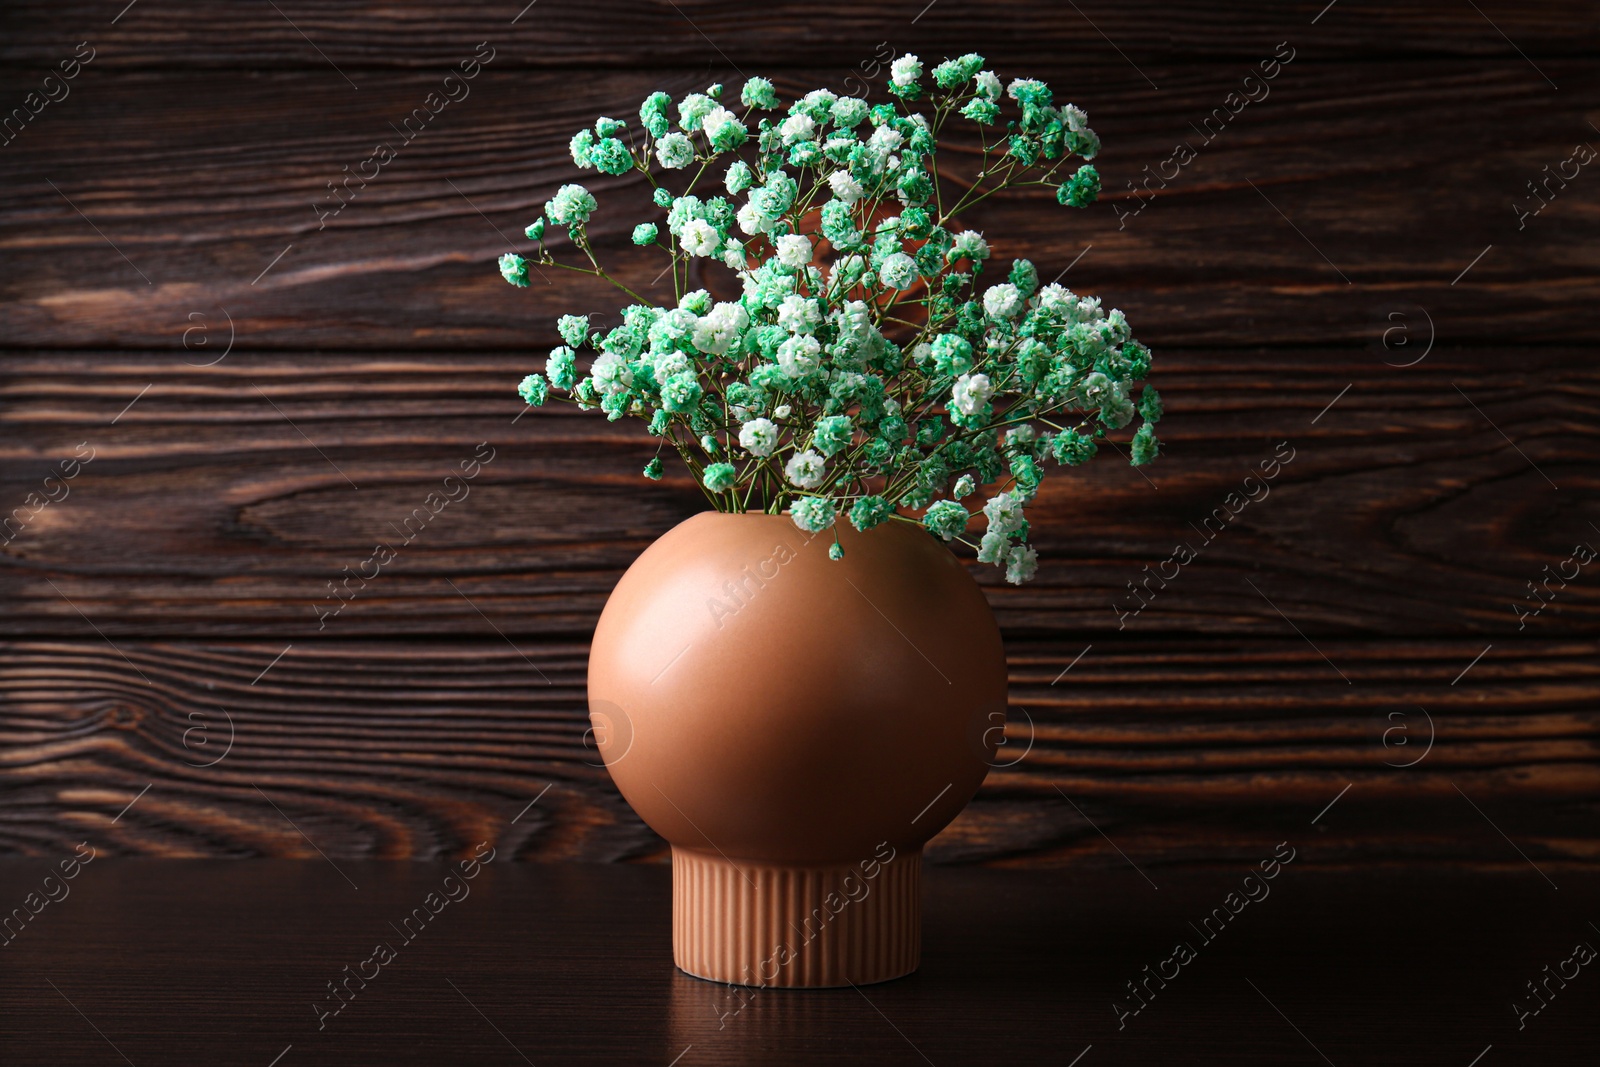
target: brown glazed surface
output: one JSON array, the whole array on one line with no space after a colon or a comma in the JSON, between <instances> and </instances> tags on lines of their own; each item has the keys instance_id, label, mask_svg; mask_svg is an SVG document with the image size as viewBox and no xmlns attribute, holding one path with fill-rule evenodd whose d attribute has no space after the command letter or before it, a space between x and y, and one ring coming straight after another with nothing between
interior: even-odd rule
<instances>
[{"instance_id":1,"label":"brown glazed surface","mask_svg":"<svg viewBox=\"0 0 1600 1067\"><path fill-rule=\"evenodd\" d=\"M649 547L619 581L598 622L589 663L590 706L597 744L619 789L645 822L675 846L736 860L795 865L847 864L869 859L885 841L900 853L914 853L968 803L985 776L1004 722L1007 674L1000 634L982 591L948 549L922 530L894 521L863 534L839 522L842 561L826 558L833 532L809 536L785 516L707 512L684 521Z\"/></svg>"}]
</instances>

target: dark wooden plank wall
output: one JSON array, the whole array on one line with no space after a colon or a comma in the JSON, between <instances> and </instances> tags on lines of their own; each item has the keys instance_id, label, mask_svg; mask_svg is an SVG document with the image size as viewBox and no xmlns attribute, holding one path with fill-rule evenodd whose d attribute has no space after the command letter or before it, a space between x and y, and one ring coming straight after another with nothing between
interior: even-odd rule
<instances>
[{"instance_id":1,"label":"dark wooden plank wall","mask_svg":"<svg viewBox=\"0 0 1600 1067\"><path fill-rule=\"evenodd\" d=\"M644 93L769 72L786 88L843 84L883 42L930 57L978 48L1005 74L1040 74L1088 109L1104 140L1105 201L1084 213L996 201L975 218L1000 248L1065 279L1122 307L1156 350L1169 454L1144 475L1112 461L1051 478L1039 504L1041 578L1017 590L978 570L1009 637L1014 712L1007 755L974 804L932 847L936 859L1014 864L1123 863L1103 832L1143 865L1239 857L1330 803L1312 861L1343 865L1402 858L1477 865L1597 863L1600 580L1586 567L1532 617L1530 588L1599 536L1599 186L1586 168L1527 219L1528 185L1600 137L1600 21L1590 5L1168 4L586 4L438 6L294 4L10 3L0 13L0 105L16 105L85 40L96 50L70 88L0 149L0 503L27 516L0 553L0 851L51 854L86 835L114 850L151 855L315 855L285 815L331 856L433 857L491 836L525 859L659 859L663 847L633 816L583 745L585 642L605 595L634 554L699 504L687 481L643 482L640 432L560 409L522 417L511 387L552 341L555 314L614 303L582 284L511 291L491 263L570 169L564 139L594 114L629 112ZM451 106L337 217L320 227L313 203L482 40L495 50L467 99ZM471 490L320 631L328 587L483 441L496 452ZM1127 590L1276 452L1294 460L1143 610ZM1295 59L1211 142L1192 130L1285 40ZM641 285L655 272L624 243L626 180L602 200L601 241ZM1183 139L1200 150L1176 178L1134 191ZM92 454L45 508L25 506L65 460Z\"/></svg>"}]
</instances>

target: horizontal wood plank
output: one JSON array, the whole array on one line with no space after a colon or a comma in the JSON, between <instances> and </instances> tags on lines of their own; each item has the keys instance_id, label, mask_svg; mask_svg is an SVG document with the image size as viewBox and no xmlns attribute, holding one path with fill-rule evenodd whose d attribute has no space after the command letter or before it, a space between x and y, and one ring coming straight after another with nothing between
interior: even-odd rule
<instances>
[{"instance_id":1,"label":"horizontal wood plank","mask_svg":"<svg viewBox=\"0 0 1600 1067\"><path fill-rule=\"evenodd\" d=\"M598 114L631 114L647 91L662 85L681 93L705 81L687 72L611 72L588 78L491 66L408 145L396 125L438 85L436 73L377 72L362 92L336 91L324 73L90 69L72 96L50 107L0 152L0 242L10 267L0 279L0 312L7 346L177 347L197 320L232 320L238 348L512 349L550 342L554 317L575 309L613 313L621 302L612 290L560 272L524 291L503 284L493 265L498 253L529 246L520 232L558 185L582 177L565 154L568 136ZM1043 272L1124 308L1142 339L1156 345L1365 344L1382 333L1397 306L1429 315L1441 339L1467 343L1538 343L1600 339L1600 221L1581 172L1534 216L1529 187L1595 135L1582 110L1600 100L1600 74L1589 61L1553 60L1540 64L1562 88L1556 93L1521 60L1317 64L1302 57L1280 71L1268 96L1216 127L1248 67L1151 67L1159 92L1123 63L1068 65L1059 58L1041 72L1086 106L1104 139L1104 200L1085 212L1059 208L1045 193L993 199L963 218L989 234L1000 257L1031 256ZM625 235L636 221L656 215L639 180L601 181L595 240L626 282L668 300L660 253L632 248ZM398 144L398 155L336 215L330 184L357 170L379 142ZM785 76L786 92L835 78L837 71ZM716 265L704 281L719 292L732 280ZM947 156L957 172L970 161L958 142ZM1197 155L1183 167L1174 162L1180 141Z\"/></svg>"},{"instance_id":2,"label":"horizontal wood plank","mask_svg":"<svg viewBox=\"0 0 1600 1067\"><path fill-rule=\"evenodd\" d=\"M1452 684L1483 647L1475 641L1246 640L1102 638L1092 644L1012 641L1008 739L977 800L930 848L934 860L1022 865L1122 864L1115 847L1144 865L1249 859L1264 834L1307 834L1318 811L1337 798L1336 812L1318 820L1319 862L1334 865L1397 860L1513 867L1524 863L1465 797L1546 869L1600 863L1594 800L1600 781L1600 711L1592 701L1600 671L1594 642L1503 641ZM167 856L243 856L423 858L458 854L483 839L524 860L662 859L663 847L623 803L585 738L584 644L493 640L446 642L269 642L17 641L0 645L0 762L7 785L0 850L52 856L87 836L111 852Z\"/></svg>"},{"instance_id":3,"label":"horizontal wood plank","mask_svg":"<svg viewBox=\"0 0 1600 1067\"><path fill-rule=\"evenodd\" d=\"M749 65L835 64L847 67L870 58L882 40L896 49L936 57L973 51L1021 62L1048 62L1068 51L1075 61L1124 56L1141 62L1174 58L1251 56L1287 38L1315 47L1321 58L1392 56L1572 56L1600 51L1600 27L1592 9L1568 2L1484 5L1480 11L1444 0L1395 5L1363 0L1301 4L1248 0L1221 8L1201 1L1117 3L1095 0L1076 5L1034 0L1012 2L857 5L784 1L754 7L725 0L678 5L650 0L609 0L577 6L470 5L444 8L417 0L386 3L299 0L274 7L211 0L174 7L146 3L120 14L102 3L23 1L5 5L0 35L8 62L53 63L64 41L104 41L107 65L325 69L336 83L339 70L450 65L486 40L505 52L507 66L620 68L644 63L730 70Z\"/></svg>"},{"instance_id":4,"label":"horizontal wood plank","mask_svg":"<svg viewBox=\"0 0 1600 1067\"><path fill-rule=\"evenodd\" d=\"M706 505L676 465L659 485L638 475L656 448L640 427L558 405L527 412L512 390L537 357L233 354L211 367L190 367L179 354L16 353L0 366L0 490L7 543L0 543L0 632L16 635L270 635L283 637L492 634L563 634L585 640L615 580L652 539ZM1378 634L1594 635L1600 627L1600 580L1572 558L1579 542L1600 547L1595 451L1600 375L1587 351L1436 349L1413 367L1397 369L1395 350L1158 351L1153 378L1166 398L1165 456L1139 470L1109 449L1085 468L1052 468L1033 511L1042 565L1033 584L1009 587L993 568L973 564L1006 630L1014 635L1135 633ZM448 504L424 506L486 441L492 457ZM377 543L398 553L373 573ZM1198 558L1172 561L1181 544Z\"/></svg>"}]
</instances>

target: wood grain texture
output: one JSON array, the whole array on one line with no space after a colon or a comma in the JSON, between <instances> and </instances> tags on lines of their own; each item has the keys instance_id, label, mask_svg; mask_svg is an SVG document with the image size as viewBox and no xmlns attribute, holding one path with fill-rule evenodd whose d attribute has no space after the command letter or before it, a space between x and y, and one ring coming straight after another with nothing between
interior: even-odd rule
<instances>
[{"instance_id":1,"label":"wood grain texture","mask_svg":"<svg viewBox=\"0 0 1600 1067\"><path fill-rule=\"evenodd\" d=\"M639 428L558 406L525 414L512 386L538 359L508 356L350 356L235 353L214 367L188 367L181 354L14 353L0 369L0 497L27 521L0 550L1 633L75 636L118 635L274 635L289 640L386 634L492 634L484 615L506 634L564 634L584 641L619 574L653 538L705 505L685 476L651 484L637 473L655 447ZM1596 446L1600 372L1583 350L1437 349L1413 368L1395 369L1396 348L1351 353L1326 349L1157 353L1155 377L1166 399L1166 456L1140 473L1113 453L1047 479L1037 505L1041 576L1026 587L1007 586L992 567L975 569L1009 634L1196 633L1292 634L1354 634L1594 635L1600 625L1600 578L1567 562L1579 541L1600 547ZM495 452L458 502L412 517L483 441ZM62 461L84 446L95 451L60 501L31 512L26 503ZM380 541L399 555L382 568L368 563ZM1180 543L1200 553L1187 567L1168 563Z\"/></svg>"},{"instance_id":2,"label":"wood grain texture","mask_svg":"<svg viewBox=\"0 0 1600 1067\"><path fill-rule=\"evenodd\" d=\"M1123 637L1084 642L1010 642L1011 709L1001 753L977 799L929 848L933 861L1119 867L1125 855L1149 870L1222 860L1250 862L1262 836L1305 834L1312 817L1338 797L1337 808L1320 822L1318 863L1338 866L1398 860L1514 868L1525 864L1494 826L1548 873L1599 862L1600 714L1593 701L1600 666L1594 641L1499 640L1485 656L1482 641L1218 640ZM0 646L0 766L6 786L0 850L51 856L86 836L109 852L169 856L425 858L460 854L482 839L519 858L555 860L661 859L665 847L626 807L587 741L583 644L489 641L172 642L16 641Z\"/></svg>"},{"instance_id":3,"label":"wood grain texture","mask_svg":"<svg viewBox=\"0 0 1600 1067\"><path fill-rule=\"evenodd\" d=\"M1600 587L1592 571L1541 585L1583 542L1600 543L1595 437L1600 436L1600 213L1587 169L1527 219L1529 186L1597 136L1600 17L1573 4L1181 3L826 5L626 2L447 9L417 3L99 4L25 1L0 7L0 108L14 108L83 39L98 51L61 99L0 145L0 849L49 856L90 834L111 853L166 856L439 858L491 838L512 857L552 860L660 860L663 845L638 822L583 744L586 640L606 595L635 554L702 503L686 479L640 480L651 447L638 428L559 409L522 414L511 388L550 345L558 312L616 309L613 293L572 281L513 291L492 267L558 184L574 179L566 138L598 114L631 115L644 93L773 72L782 89L853 88L880 43L929 58L978 48L1005 74L1039 74L1085 107L1105 140L1103 202L1077 213L1000 197L969 217L998 248L1122 308L1156 352L1167 455L1142 475L1112 458L1050 479L1034 510L1042 575L1021 590L977 570L1006 631L1013 675L1008 758L930 854L944 863L1099 866L1139 887L1198 863L1257 860L1261 840L1315 836L1320 867L1411 861L1559 879L1597 863ZM321 223L317 203L485 40L495 59L343 212ZM603 194L597 240L639 287L661 268L626 243L639 184L590 182ZM1210 137L1195 130L1283 40L1296 51L1263 98ZM416 516L481 441L496 449L465 500ZM329 586L402 538L400 556L345 603ZM1283 441L1294 453L1262 500L1237 502ZM1175 177L1158 177L1180 141L1199 152ZM1180 542L1201 549L1174 577L1162 568ZM65 483L59 468L82 445L95 457ZM946 157L958 175L973 155L958 143Z\"/></svg>"},{"instance_id":4,"label":"wood grain texture","mask_svg":"<svg viewBox=\"0 0 1600 1067\"><path fill-rule=\"evenodd\" d=\"M1301 825L1288 839L1261 832L1246 864L1162 871L1157 892L1131 870L1031 872L937 869L925 873L923 961L916 975L863 989L762 993L693 979L671 968L668 872L627 866L512 864L502 854L443 887L456 897L424 925L398 926L449 873L443 864L341 862L357 891L322 860L236 863L94 859L7 949L0 975L0 1038L16 1063L93 1067L126 1061L144 1067L217 1062L335 1067L350 1064L565 1064L806 1067L823 1064L1064 1067L1071 1062L1140 1067L1155 1063L1266 1067L1327 1062L1407 1067L1432 1061L1465 1065L1492 1044L1492 1059L1560 1067L1590 1065L1600 1029L1585 971L1518 1029L1511 1002L1534 1005L1525 987L1595 938L1586 923L1600 878L1564 872L1557 893L1530 871L1482 872L1386 866L1345 873L1317 867L1319 844ZM1292 861L1244 887L1258 897L1207 939L1195 930L1279 844ZM1170 958L1178 941L1196 954L1139 1009L1125 987ZM44 865L0 860L0 887L13 902L36 884ZM375 942L396 953L379 971L370 962ZM336 1001L328 985L365 972Z\"/></svg>"},{"instance_id":5,"label":"wood grain texture","mask_svg":"<svg viewBox=\"0 0 1600 1067\"><path fill-rule=\"evenodd\" d=\"M1036 0L965 3L768 3L755 8L725 0L676 4L654 0L611 0L574 6L502 4L444 8L419 0L386 3L297 0L277 7L210 0L173 7L145 3L115 20L105 4L24 0L4 6L0 34L7 60L51 64L63 40L105 40L108 64L133 69L169 64L263 69L320 67L339 78L318 56L346 70L450 64L486 39L506 51L508 66L601 69L649 64L729 70L750 65L856 64L887 37L897 49L935 57L972 51L1032 63L1056 60L1064 49L1083 59L1130 57L1136 60L1250 57L1286 38L1314 43L1321 58L1449 56L1572 56L1600 51L1600 21L1591 7L1569 2L1482 5L1482 10L1441 0L1396 5L1367 0L1289 4L1252 0L1221 7L1201 1L1117 3L1098 0L1075 5Z\"/></svg>"},{"instance_id":6,"label":"wood grain texture","mask_svg":"<svg viewBox=\"0 0 1600 1067\"><path fill-rule=\"evenodd\" d=\"M439 83L438 73L376 72L360 93L328 85L331 72L121 71L87 67L69 98L51 107L0 153L0 241L11 267L0 280L0 312L10 344L125 348L176 346L197 315L234 318L239 348L515 348L550 342L554 316L575 306L614 314L616 294L572 276L518 291L500 281L493 258L527 244L520 232L558 185L579 176L565 153L569 134L599 113L630 114L653 87L685 91L704 82L691 73L619 71L587 78L490 66L335 217L329 183L354 170ZM1518 222L1528 185L1594 135L1583 110L1600 102L1600 74L1588 60L1543 61L1557 93L1521 60L1315 63L1307 50L1271 83L1271 94L1204 138L1198 132L1254 67L1188 64L1149 68L1160 92L1125 64L1051 62L1039 71L1086 104L1103 138L1104 201L1082 212L1023 196L993 199L962 218L993 236L998 256L1030 256L1050 278L1077 262L1065 281L1125 309L1143 340L1156 345L1366 344L1396 305L1425 307L1441 338L1466 344L1590 341L1600 337L1600 220L1581 174L1535 217ZM603 180L595 240L626 281L648 288L663 264L625 239L633 223L654 214L639 180ZM843 77L839 69L789 73L785 91ZM1170 161L1180 140L1199 154L1184 167ZM946 155L957 172L971 160L956 147ZM20 96L29 83L8 79L1 90ZM718 265L707 284L729 285Z\"/></svg>"}]
</instances>

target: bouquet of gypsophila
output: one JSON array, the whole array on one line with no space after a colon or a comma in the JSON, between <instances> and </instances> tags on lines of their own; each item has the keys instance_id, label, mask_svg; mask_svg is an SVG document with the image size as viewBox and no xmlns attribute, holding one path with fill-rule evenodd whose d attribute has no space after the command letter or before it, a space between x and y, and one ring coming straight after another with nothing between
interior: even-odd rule
<instances>
[{"instance_id":1,"label":"bouquet of gypsophila","mask_svg":"<svg viewBox=\"0 0 1600 1067\"><path fill-rule=\"evenodd\" d=\"M1141 418L1128 448L1135 466L1155 457L1161 401L1154 388L1135 389L1150 369L1150 351L1132 338L1124 315L1056 284L1041 286L1033 263L1016 259L1004 281L980 286L991 250L981 234L954 226L959 213L1007 188L1053 186L1059 204L1084 208L1099 195L1099 175L1087 163L1066 174L1072 156L1093 159L1100 143L1076 105L1055 106L1047 84L1025 78L1003 85L976 54L942 62L926 85L919 57L905 54L891 64L890 102L879 105L817 89L783 110L771 81L749 78L735 103L719 84L674 102L660 91L643 101L637 125L606 117L571 138L574 163L615 177L637 170L649 183L666 220L635 226L632 241L668 255L676 306L658 306L611 276L596 259L587 228L597 201L582 185L563 185L526 232L540 247L532 262L604 278L635 300L610 330L595 330L588 316L564 315L543 375L528 375L518 390L528 405L542 404L556 391L581 408L646 419L650 433L679 452L715 508L788 514L804 530L818 533L845 519L862 531L887 521L919 522L943 540L962 539L974 514L964 502L992 484L977 558L1002 566L1013 584L1031 579L1038 563L1024 514L1049 462L1080 465L1096 454L1099 440ZM979 125L982 149L974 180L940 174L936 138L956 114ZM741 299L718 303L703 288L687 292L693 259L720 262L743 283ZM559 263L544 241L548 227L561 227L589 266ZM506 281L526 287L530 260L510 253L499 260ZM662 477L659 449L643 474ZM592 350L588 374L580 377L578 357Z\"/></svg>"}]
</instances>

